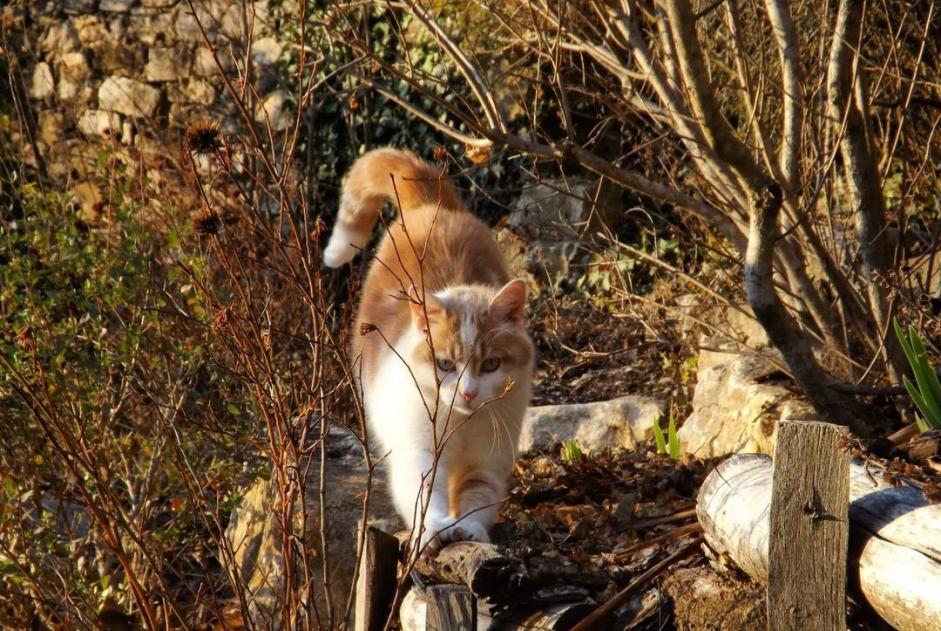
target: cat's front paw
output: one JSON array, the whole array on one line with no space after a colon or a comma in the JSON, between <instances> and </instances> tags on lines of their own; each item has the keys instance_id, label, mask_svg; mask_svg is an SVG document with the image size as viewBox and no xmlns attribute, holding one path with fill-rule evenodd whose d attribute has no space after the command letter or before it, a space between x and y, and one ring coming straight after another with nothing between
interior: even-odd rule
<instances>
[{"instance_id":1,"label":"cat's front paw","mask_svg":"<svg viewBox=\"0 0 941 631\"><path fill-rule=\"evenodd\" d=\"M425 520L425 527L417 538L418 548L425 555L434 555L442 548L444 544L452 540L451 538L452 530L456 520L449 516L442 516L438 517L428 515ZM413 542L416 538L414 535L419 535L416 531L413 536Z\"/></svg>"},{"instance_id":2,"label":"cat's front paw","mask_svg":"<svg viewBox=\"0 0 941 631\"><path fill-rule=\"evenodd\" d=\"M466 541L470 541L484 543L490 543L489 535L485 526L477 521L460 521L447 532L447 540L451 542Z\"/></svg>"}]
</instances>

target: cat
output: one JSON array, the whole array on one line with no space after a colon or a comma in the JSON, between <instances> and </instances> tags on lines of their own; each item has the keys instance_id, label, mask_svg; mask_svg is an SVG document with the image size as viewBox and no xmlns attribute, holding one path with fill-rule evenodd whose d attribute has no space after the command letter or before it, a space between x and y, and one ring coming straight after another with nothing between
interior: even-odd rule
<instances>
[{"instance_id":1,"label":"cat","mask_svg":"<svg viewBox=\"0 0 941 631\"><path fill-rule=\"evenodd\" d=\"M527 289L524 280L511 279L505 259L487 227L467 210L454 189L434 166L403 150L386 148L370 151L356 161L344 180L338 217L322 259L329 268L349 262L368 243L385 202L390 199L400 211L383 236L365 278L351 345L370 433L388 456L390 493L397 510L412 531L418 550L434 551L448 541L489 541L489 532L507 492L507 480L514 462L522 420L530 399L534 351L525 320Z\"/></svg>"}]
</instances>

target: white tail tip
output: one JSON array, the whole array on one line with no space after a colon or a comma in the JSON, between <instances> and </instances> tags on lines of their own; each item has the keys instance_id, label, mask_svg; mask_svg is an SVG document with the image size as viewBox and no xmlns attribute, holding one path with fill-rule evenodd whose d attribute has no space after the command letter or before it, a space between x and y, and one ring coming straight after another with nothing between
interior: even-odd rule
<instances>
[{"instance_id":1,"label":"white tail tip","mask_svg":"<svg viewBox=\"0 0 941 631\"><path fill-rule=\"evenodd\" d=\"M351 261L359 250L365 245L367 239L350 230L345 226L338 223L331 234L328 244L323 253L323 264L330 268L337 268Z\"/></svg>"}]
</instances>

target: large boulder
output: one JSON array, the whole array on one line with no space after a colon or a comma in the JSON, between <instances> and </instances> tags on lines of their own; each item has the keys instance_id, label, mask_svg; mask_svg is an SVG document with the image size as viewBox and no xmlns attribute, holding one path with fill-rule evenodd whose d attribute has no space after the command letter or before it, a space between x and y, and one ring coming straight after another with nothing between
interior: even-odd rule
<instances>
[{"instance_id":1,"label":"large boulder","mask_svg":"<svg viewBox=\"0 0 941 631\"><path fill-rule=\"evenodd\" d=\"M606 449L634 449L651 437L653 424L658 422L665 410L665 402L650 397L630 395L610 400L583 404L569 404L532 407L528 410L523 423L519 446L521 452L537 449L544 449L569 440L574 440L582 451L588 453L597 453Z\"/></svg>"},{"instance_id":2,"label":"large boulder","mask_svg":"<svg viewBox=\"0 0 941 631\"><path fill-rule=\"evenodd\" d=\"M308 551L315 601L320 612L324 612L325 595L322 584L323 562L326 556L330 579L329 588L335 616L341 616L349 593L357 554L357 534L368 477L360 443L347 429L333 428L327 436L327 460L325 474L325 505L321 511L320 492L319 455L315 455L305 480L303 506L307 516L306 523L302 523L300 501L294 507L293 534L303 539ZM271 480L260 480L246 493L239 508L232 513L226 536L250 598L252 616L257 627L267 629L280 628L280 604L284 589L285 571L283 546L284 536L280 521L280 492L273 476ZM404 528L386 493L384 473L380 467L374 472L370 497L369 523L387 532L396 532ZM321 542L321 512L325 515L324 533L328 544L325 556Z\"/></svg>"},{"instance_id":3,"label":"large boulder","mask_svg":"<svg viewBox=\"0 0 941 631\"><path fill-rule=\"evenodd\" d=\"M692 402L693 411L678 432L683 451L700 458L719 457L736 453L771 453L778 419L813 419L812 408L784 386L785 378L772 365L760 358L729 352L702 350L699 356L697 382Z\"/></svg>"}]
</instances>

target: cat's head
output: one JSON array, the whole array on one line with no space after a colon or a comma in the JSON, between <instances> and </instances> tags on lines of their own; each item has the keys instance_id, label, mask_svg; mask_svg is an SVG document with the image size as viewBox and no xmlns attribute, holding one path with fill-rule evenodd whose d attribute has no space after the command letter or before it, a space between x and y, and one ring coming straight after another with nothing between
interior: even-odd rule
<instances>
[{"instance_id":1,"label":"cat's head","mask_svg":"<svg viewBox=\"0 0 941 631\"><path fill-rule=\"evenodd\" d=\"M412 325L418 334L410 357L417 365L413 372L425 392L434 392L437 383L440 404L463 414L470 414L481 407L508 396L514 388L529 388L534 356L533 346L526 329L525 317L526 285L522 280L512 280L501 288L472 285L455 286L433 294L425 294L423 303L416 290L412 292Z\"/></svg>"}]
</instances>

